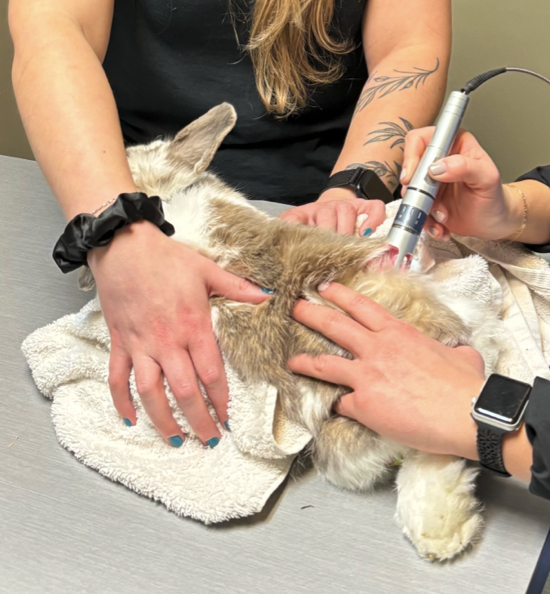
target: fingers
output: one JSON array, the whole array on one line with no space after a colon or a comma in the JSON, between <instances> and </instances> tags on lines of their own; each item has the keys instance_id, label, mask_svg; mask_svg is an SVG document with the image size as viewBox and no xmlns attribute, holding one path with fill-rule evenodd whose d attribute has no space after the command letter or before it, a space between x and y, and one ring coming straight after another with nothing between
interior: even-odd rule
<instances>
[{"instance_id":1,"label":"fingers","mask_svg":"<svg viewBox=\"0 0 550 594\"><path fill-rule=\"evenodd\" d=\"M349 235L353 235L355 232L358 210L357 206L350 201L341 200L336 205L336 210L337 222L336 231L341 234Z\"/></svg>"},{"instance_id":2,"label":"fingers","mask_svg":"<svg viewBox=\"0 0 550 594\"><path fill-rule=\"evenodd\" d=\"M439 181L450 183L461 181L470 185L479 183L480 179L483 180L487 174L494 176L496 167L472 134L463 130L459 130L451 151L452 155L436 162L430 168L430 176ZM415 173L418 164L433 136L436 127L426 127L408 132L405 141L403 165L400 180L403 186L407 186Z\"/></svg>"},{"instance_id":3,"label":"fingers","mask_svg":"<svg viewBox=\"0 0 550 594\"><path fill-rule=\"evenodd\" d=\"M178 447L182 445L184 438L182 431L174 418L168 401L166 397L161 369L157 362L147 356L143 355L133 359L137 391L144 408L152 422L164 439L174 447Z\"/></svg>"},{"instance_id":4,"label":"fingers","mask_svg":"<svg viewBox=\"0 0 550 594\"><path fill-rule=\"evenodd\" d=\"M378 332L387 327L388 325L398 323L384 308L371 299L361 294L338 283L330 283L328 287L324 290L320 291L322 297L330 301L347 313L363 327L374 332Z\"/></svg>"},{"instance_id":5,"label":"fingers","mask_svg":"<svg viewBox=\"0 0 550 594\"><path fill-rule=\"evenodd\" d=\"M165 361L163 367L164 373L178 405L187 420L201 441L213 448L219 441L220 433L209 412L199 387L192 361L185 351L180 350L177 357Z\"/></svg>"},{"instance_id":6,"label":"fingers","mask_svg":"<svg viewBox=\"0 0 550 594\"><path fill-rule=\"evenodd\" d=\"M363 350L368 338L366 329L356 322L343 314L331 308L315 305L303 300L299 300L293 310L293 317L301 323L317 331L326 337L347 350L357 358Z\"/></svg>"},{"instance_id":7,"label":"fingers","mask_svg":"<svg viewBox=\"0 0 550 594\"><path fill-rule=\"evenodd\" d=\"M386 210L384 202L380 200L363 200L360 204L357 210L357 216L363 214L367 214L368 216L361 224L358 230L359 235L363 235L368 236L384 222L386 217ZM366 231L370 228L370 232Z\"/></svg>"},{"instance_id":8,"label":"fingers","mask_svg":"<svg viewBox=\"0 0 550 594\"><path fill-rule=\"evenodd\" d=\"M315 221L318 227L332 231L336 231L338 226L338 217L337 212L333 205L329 205L319 209L316 214Z\"/></svg>"},{"instance_id":9,"label":"fingers","mask_svg":"<svg viewBox=\"0 0 550 594\"><path fill-rule=\"evenodd\" d=\"M500 176L496 167L490 159L481 159L473 158L463 155L451 155L432 164L429 169L429 173L432 178L445 183L463 182L472 188L486 190L491 189L500 184Z\"/></svg>"},{"instance_id":10,"label":"fingers","mask_svg":"<svg viewBox=\"0 0 550 594\"><path fill-rule=\"evenodd\" d=\"M263 302L270 297L258 287L249 281L228 272L213 262L205 258L206 275L206 279L210 294L210 296L214 295L223 296L236 301L258 304Z\"/></svg>"},{"instance_id":11,"label":"fingers","mask_svg":"<svg viewBox=\"0 0 550 594\"><path fill-rule=\"evenodd\" d=\"M428 234L435 239L443 241L447 241L450 237L450 233L446 226L440 223L435 220L433 215L435 213L432 209L432 215L431 213L426 222L425 229ZM440 210L435 212L441 212ZM444 219L446 221L446 215Z\"/></svg>"},{"instance_id":12,"label":"fingers","mask_svg":"<svg viewBox=\"0 0 550 594\"><path fill-rule=\"evenodd\" d=\"M222 357L211 326L206 331L201 332L199 336L191 341L189 347L189 353L195 370L216 412L218 418L221 424L225 425L228 420L229 391Z\"/></svg>"},{"instance_id":13,"label":"fingers","mask_svg":"<svg viewBox=\"0 0 550 594\"><path fill-rule=\"evenodd\" d=\"M356 396L354 391L341 397L336 403L334 407L334 411L338 414L349 418L356 419L358 415L356 411Z\"/></svg>"},{"instance_id":14,"label":"fingers","mask_svg":"<svg viewBox=\"0 0 550 594\"><path fill-rule=\"evenodd\" d=\"M116 345L115 341L112 341L112 348L109 361L109 377L108 381L114 405L117 411L121 416L127 425L135 425L137 421L135 409L133 405L129 385L129 379L132 367L132 361L128 354L122 349Z\"/></svg>"},{"instance_id":15,"label":"fingers","mask_svg":"<svg viewBox=\"0 0 550 594\"><path fill-rule=\"evenodd\" d=\"M322 355L315 357L305 354L301 354L291 358L288 362L288 366L294 373L322 380L333 384L351 387L354 382L355 373L354 369L353 362L342 357L327 355Z\"/></svg>"},{"instance_id":16,"label":"fingers","mask_svg":"<svg viewBox=\"0 0 550 594\"><path fill-rule=\"evenodd\" d=\"M309 218L306 212L297 208L291 208L278 215L278 219L279 218L288 222L300 223L305 225L308 224L308 220Z\"/></svg>"},{"instance_id":17,"label":"fingers","mask_svg":"<svg viewBox=\"0 0 550 594\"><path fill-rule=\"evenodd\" d=\"M405 140L403 165L401 172L400 181L404 186L408 185L417 167L419 162L433 135L436 128L432 126L413 130L407 133Z\"/></svg>"}]
</instances>

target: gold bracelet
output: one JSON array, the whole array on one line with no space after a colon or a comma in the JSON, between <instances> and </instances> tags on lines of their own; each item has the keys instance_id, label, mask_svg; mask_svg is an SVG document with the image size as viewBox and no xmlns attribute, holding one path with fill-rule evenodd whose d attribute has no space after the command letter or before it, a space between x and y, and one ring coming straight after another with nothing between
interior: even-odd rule
<instances>
[{"instance_id":1,"label":"gold bracelet","mask_svg":"<svg viewBox=\"0 0 550 594\"><path fill-rule=\"evenodd\" d=\"M525 229L527 223L528 211L527 199L523 191L514 184L510 183L509 182L508 186L515 189L520 195L522 199L523 203L523 216L521 225L515 233L509 237L509 241L513 241L522 234Z\"/></svg>"}]
</instances>

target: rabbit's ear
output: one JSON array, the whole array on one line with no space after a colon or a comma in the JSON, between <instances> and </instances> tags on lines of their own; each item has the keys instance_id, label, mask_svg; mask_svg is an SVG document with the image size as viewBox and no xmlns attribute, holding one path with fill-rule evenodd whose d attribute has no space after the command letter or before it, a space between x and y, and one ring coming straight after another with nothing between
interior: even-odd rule
<instances>
[{"instance_id":1,"label":"rabbit's ear","mask_svg":"<svg viewBox=\"0 0 550 594\"><path fill-rule=\"evenodd\" d=\"M222 141L235 125L237 117L233 106L228 103L223 103L215 107L183 129L176 135L169 148L169 154L172 160L192 170L195 175L200 175L208 166Z\"/></svg>"}]
</instances>

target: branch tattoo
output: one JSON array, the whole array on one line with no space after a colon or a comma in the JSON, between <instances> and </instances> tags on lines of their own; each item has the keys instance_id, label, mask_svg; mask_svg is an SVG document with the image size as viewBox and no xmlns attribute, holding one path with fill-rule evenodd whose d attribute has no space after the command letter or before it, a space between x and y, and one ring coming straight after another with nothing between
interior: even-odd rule
<instances>
[{"instance_id":1,"label":"branch tattoo","mask_svg":"<svg viewBox=\"0 0 550 594\"><path fill-rule=\"evenodd\" d=\"M393 161L394 168L386 161L377 161L373 160L365 163L354 163L347 166L346 169L365 168L372 170L381 178L386 177L388 186L394 189L399 185L399 178L401 174L402 166L398 162Z\"/></svg>"},{"instance_id":2,"label":"branch tattoo","mask_svg":"<svg viewBox=\"0 0 550 594\"><path fill-rule=\"evenodd\" d=\"M368 136L377 135L363 144L365 145L373 143L382 142L393 140L390 148L392 149L397 146L404 144L407 132L413 130L413 125L407 120L401 117L399 117L403 125L393 122L380 122L381 125L386 127L368 133ZM402 151L404 151L403 147L400 147Z\"/></svg>"},{"instance_id":3,"label":"branch tattoo","mask_svg":"<svg viewBox=\"0 0 550 594\"><path fill-rule=\"evenodd\" d=\"M397 76L380 76L373 78L373 85L365 88L360 95L356 109L356 113L362 110L376 98L382 98L393 92L405 90L414 87L416 90L420 84L424 85L427 78L438 70L441 62L436 57L436 65L433 70L414 67L412 71L406 71L394 70Z\"/></svg>"}]
</instances>

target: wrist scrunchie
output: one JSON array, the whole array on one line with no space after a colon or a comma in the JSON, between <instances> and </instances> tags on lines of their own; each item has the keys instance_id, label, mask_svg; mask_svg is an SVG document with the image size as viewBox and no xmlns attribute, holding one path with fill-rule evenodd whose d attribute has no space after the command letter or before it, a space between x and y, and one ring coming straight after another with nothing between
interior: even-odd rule
<instances>
[{"instance_id":1,"label":"wrist scrunchie","mask_svg":"<svg viewBox=\"0 0 550 594\"><path fill-rule=\"evenodd\" d=\"M161 199L157 196L148 197L144 192L121 193L114 203L96 217L90 214L84 213L77 215L69 222L54 248L53 253L54 260L63 273L67 273L87 264L87 253L93 248L106 246L113 239L115 232L123 227L141 220L146 220L154 224L169 237L175 233L174 227L165 220Z\"/></svg>"}]
</instances>

